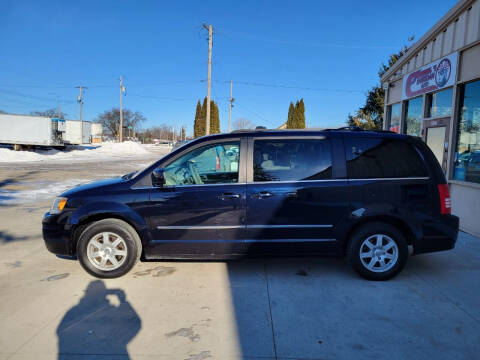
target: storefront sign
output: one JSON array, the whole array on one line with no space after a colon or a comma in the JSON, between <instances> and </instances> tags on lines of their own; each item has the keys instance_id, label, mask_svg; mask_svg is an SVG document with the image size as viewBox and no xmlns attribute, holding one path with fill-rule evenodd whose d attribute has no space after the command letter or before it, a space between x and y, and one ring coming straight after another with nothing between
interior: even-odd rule
<instances>
[{"instance_id":1,"label":"storefront sign","mask_svg":"<svg viewBox=\"0 0 480 360\"><path fill-rule=\"evenodd\" d=\"M458 53L453 53L436 61L424 66L418 70L408 74L403 79L403 85L402 98L403 100L414 97L429 92L435 91L453 85L456 79L456 73Z\"/></svg>"}]
</instances>

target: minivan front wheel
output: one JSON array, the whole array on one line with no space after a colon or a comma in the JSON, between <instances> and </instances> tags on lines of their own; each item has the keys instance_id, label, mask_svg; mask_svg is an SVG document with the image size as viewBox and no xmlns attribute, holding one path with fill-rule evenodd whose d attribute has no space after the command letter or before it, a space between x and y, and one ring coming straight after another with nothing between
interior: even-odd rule
<instances>
[{"instance_id":1,"label":"minivan front wheel","mask_svg":"<svg viewBox=\"0 0 480 360\"><path fill-rule=\"evenodd\" d=\"M78 258L83 268L92 275L101 278L114 278L119 277L127 273L133 267L140 257L141 251L141 241L135 229L127 223L118 219L105 219L91 223L80 235L77 245L77 252Z\"/></svg>"},{"instance_id":2,"label":"minivan front wheel","mask_svg":"<svg viewBox=\"0 0 480 360\"><path fill-rule=\"evenodd\" d=\"M370 280L387 280L395 276L402 270L406 263L408 255L408 245L403 235L393 225L377 222L366 224L353 233L350 240L347 252L348 259L353 268L363 277Z\"/></svg>"}]
</instances>

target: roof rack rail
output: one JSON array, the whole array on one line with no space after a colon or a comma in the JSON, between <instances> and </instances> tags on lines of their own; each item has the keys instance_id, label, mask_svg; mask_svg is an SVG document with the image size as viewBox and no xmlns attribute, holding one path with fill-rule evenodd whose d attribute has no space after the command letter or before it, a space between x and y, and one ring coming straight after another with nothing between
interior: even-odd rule
<instances>
[{"instance_id":1,"label":"roof rack rail","mask_svg":"<svg viewBox=\"0 0 480 360\"><path fill-rule=\"evenodd\" d=\"M365 131L365 130L357 126L343 126L345 127L333 128L325 129L325 131Z\"/></svg>"},{"instance_id":2,"label":"roof rack rail","mask_svg":"<svg viewBox=\"0 0 480 360\"><path fill-rule=\"evenodd\" d=\"M366 131L384 133L392 133L396 134L396 132L389 130L377 130L373 129L371 130L367 130L357 126L346 126L337 128L329 129L325 129L325 131Z\"/></svg>"}]
</instances>

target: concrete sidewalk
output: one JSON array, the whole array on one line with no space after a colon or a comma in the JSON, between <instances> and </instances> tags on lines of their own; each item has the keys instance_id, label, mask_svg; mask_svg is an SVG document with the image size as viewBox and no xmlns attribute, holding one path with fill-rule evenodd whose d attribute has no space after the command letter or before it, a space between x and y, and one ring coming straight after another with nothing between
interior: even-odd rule
<instances>
[{"instance_id":1,"label":"concrete sidewalk","mask_svg":"<svg viewBox=\"0 0 480 360\"><path fill-rule=\"evenodd\" d=\"M36 226L19 225L26 220L15 216L15 209L10 209L13 213L9 220L10 238L0 242L2 256L0 282L0 359L275 359L361 359L365 358L414 359L476 359L480 350L480 240L462 233L455 251L411 257L404 272L389 282L369 282L360 278L348 267L343 259L256 259L231 262L155 262L141 263L128 275L119 279L101 281L88 276L75 261L59 259L46 251L37 231L41 210L34 210L31 215ZM23 239L15 232L23 228ZM5 208L0 208L0 217L6 214Z\"/></svg>"}]
</instances>

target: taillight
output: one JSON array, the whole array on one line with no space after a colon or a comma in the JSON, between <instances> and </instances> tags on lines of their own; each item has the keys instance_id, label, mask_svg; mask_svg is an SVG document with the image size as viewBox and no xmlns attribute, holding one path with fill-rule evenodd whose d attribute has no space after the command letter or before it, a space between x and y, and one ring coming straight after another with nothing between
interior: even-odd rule
<instances>
[{"instance_id":1,"label":"taillight","mask_svg":"<svg viewBox=\"0 0 480 360\"><path fill-rule=\"evenodd\" d=\"M439 184L438 187L439 196L440 204L440 213L443 214L451 214L451 202L448 184Z\"/></svg>"},{"instance_id":2,"label":"taillight","mask_svg":"<svg viewBox=\"0 0 480 360\"><path fill-rule=\"evenodd\" d=\"M220 170L220 159L217 155L216 160L216 170Z\"/></svg>"}]
</instances>

